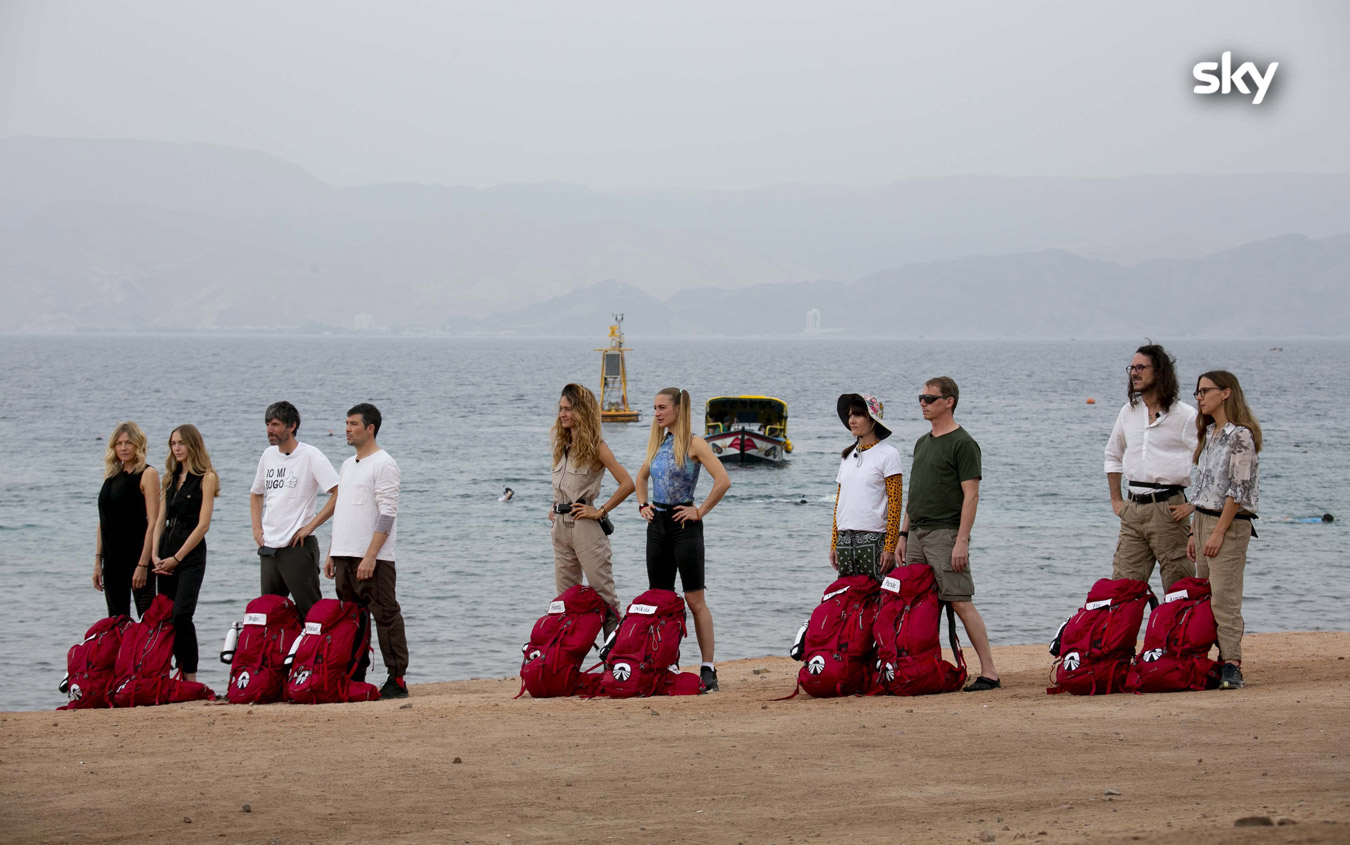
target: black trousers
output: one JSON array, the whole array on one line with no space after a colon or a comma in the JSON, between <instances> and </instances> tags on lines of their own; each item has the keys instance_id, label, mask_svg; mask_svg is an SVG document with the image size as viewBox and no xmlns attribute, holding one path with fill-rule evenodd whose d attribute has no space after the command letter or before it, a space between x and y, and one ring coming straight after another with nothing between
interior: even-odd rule
<instances>
[{"instance_id":1,"label":"black trousers","mask_svg":"<svg viewBox=\"0 0 1350 845\"><path fill-rule=\"evenodd\" d=\"M302 619L306 619L310 608L322 598L319 577L319 564L320 556L318 539L311 535L298 547L284 547L277 550L277 554L260 557L261 593L283 596L291 596Z\"/></svg>"},{"instance_id":2,"label":"black trousers","mask_svg":"<svg viewBox=\"0 0 1350 845\"><path fill-rule=\"evenodd\" d=\"M155 576L158 594L167 596L174 601L173 620L175 631L174 654L179 670L185 674L193 674L198 670L199 652L196 631L193 619L204 575L206 560L206 544L204 539L174 570L172 574Z\"/></svg>"},{"instance_id":3,"label":"black trousers","mask_svg":"<svg viewBox=\"0 0 1350 845\"><path fill-rule=\"evenodd\" d=\"M133 588L132 580L139 557L139 550L135 557L119 558L112 556L105 556L102 568L104 594L109 616L130 615L133 599L137 617L141 617L148 608L155 595L155 583L147 568L147 578L145 586L138 590Z\"/></svg>"}]
</instances>

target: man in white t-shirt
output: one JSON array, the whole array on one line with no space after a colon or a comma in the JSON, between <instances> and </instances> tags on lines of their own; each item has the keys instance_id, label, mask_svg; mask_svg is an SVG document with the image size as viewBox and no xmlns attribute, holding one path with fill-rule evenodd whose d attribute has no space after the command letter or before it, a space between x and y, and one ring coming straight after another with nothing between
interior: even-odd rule
<instances>
[{"instance_id":1,"label":"man in white t-shirt","mask_svg":"<svg viewBox=\"0 0 1350 845\"><path fill-rule=\"evenodd\" d=\"M283 401L270 405L264 414L269 445L261 457L250 492L253 536L259 548L262 593L292 597L302 618L321 597L319 581L319 545L312 533L333 514L339 478L329 460L316 448L296 440L301 415L292 403ZM317 496L320 490L331 494L322 511L316 514Z\"/></svg>"},{"instance_id":2,"label":"man in white t-shirt","mask_svg":"<svg viewBox=\"0 0 1350 845\"><path fill-rule=\"evenodd\" d=\"M404 678L408 664L408 650L401 608L396 598L395 556L397 512L402 475L395 460L375 442L382 418L376 406L363 402L349 409L346 424L347 441L357 452L343 463L340 475L341 493L336 498L331 547L324 569L325 577L334 578L339 600L358 602L372 613L383 660L389 675L381 690L381 698L401 698L409 695ZM363 680L370 658L363 654L354 679Z\"/></svg>"}]
</instances>

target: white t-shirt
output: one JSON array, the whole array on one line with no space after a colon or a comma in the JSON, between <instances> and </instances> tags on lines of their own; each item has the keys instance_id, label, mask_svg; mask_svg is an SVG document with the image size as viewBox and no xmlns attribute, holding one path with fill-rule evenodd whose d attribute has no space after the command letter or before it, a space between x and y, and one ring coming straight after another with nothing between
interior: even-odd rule
<instances>
[{"instance_id":1,"label":"white t-shirt","mask_svg":"<svg viewBox=\"0 0 1350 845\"><path fill-rule=\"evenodd\" d=\"M287 546L296 532L315 516L318 491L329 492L339 483L339 476L323 453L315 447L304 443L298 443L289 455L282 453L277 446L268 447L260 459L250 493L264 496L262 523L264 545L276 548Z\"/></svg>"},{"instance_id":2,"label":"white t-shirt","mask_svg":"<svg viewBox=\"0 0 1350 845\"><path fill-rule=\"evenodd\" d=\"M401 482L401 473L395 461L383 448L363 459L353 456L345 460L341 467L337 505L334 514L330 555L361 558L365 555L377 526L384 522L388 523L388 536L377 555L377 560L394 561L397 527L395 523Z\"/></svg>"},{"instance_id":3,"label":"white t-shirt","mask_svg":"<svg viewBox=\"0 0 1350 845\"><path fill-rule=\"evenodd\" d=\"M886 531L887 500L885 478L903 473L902 457L894 447L883 441L864 451L850 451L849 455L842 459L836 480L839 485L839 494L835 519L838 530L881 532Z\"/></svg>"}]
</instances>

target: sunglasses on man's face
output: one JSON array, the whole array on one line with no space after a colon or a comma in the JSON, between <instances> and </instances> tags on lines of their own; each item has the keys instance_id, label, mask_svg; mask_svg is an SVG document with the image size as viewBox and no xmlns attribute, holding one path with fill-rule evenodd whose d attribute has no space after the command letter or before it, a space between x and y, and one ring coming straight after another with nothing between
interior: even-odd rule
<instances>
[{"instance_id":1,"label":"sunglasses on man's face","mask_svg":"<svg viewBox=\"0 0 1350 845\"><path fill-rule=\"evenodd\" d=\"M922 394L918 396L919 403L926 405L931 404L946 397L938 395L928 394Z\"/></svg>"}]
</instances>

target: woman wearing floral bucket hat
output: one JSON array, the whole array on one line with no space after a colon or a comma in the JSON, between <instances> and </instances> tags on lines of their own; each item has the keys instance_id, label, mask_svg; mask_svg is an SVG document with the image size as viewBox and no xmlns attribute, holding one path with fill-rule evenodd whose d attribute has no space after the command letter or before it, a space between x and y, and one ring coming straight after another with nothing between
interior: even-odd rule
<instances>
[{"instance_id":1,"label":"woman wearing floral bucket hat","mask_svg":"<svg viewBox=\"0 0 1350 845\"><path fill-rule=\"evenodd\" d=\"M829 563L842 575L866 574L878 580L896 565L895 550L901 518L903 470L900 452L883 441L892 434L883 422L883 403L871 394L848 393L840 396L837 403L838 415L856 439L841 454Z\"/></svg>"}]
</instances>

